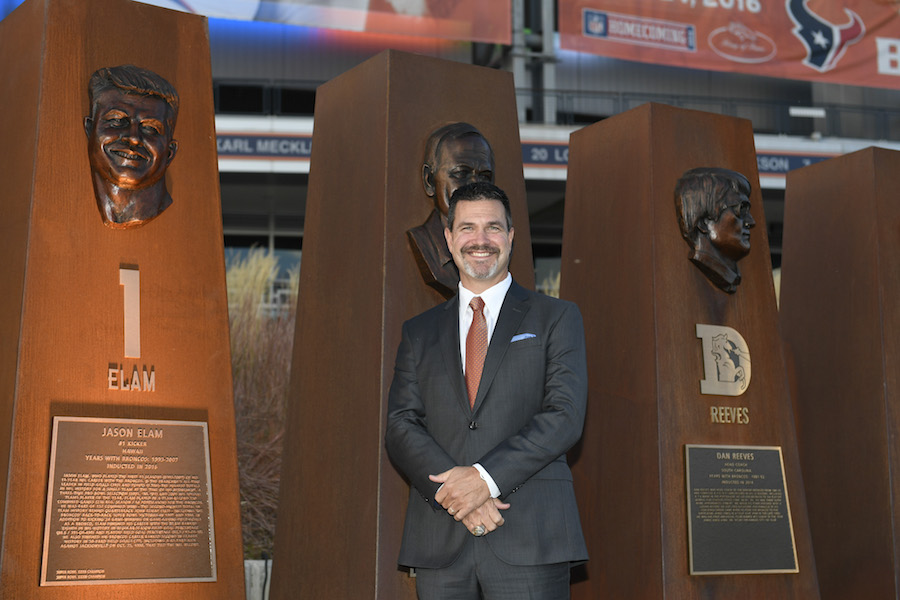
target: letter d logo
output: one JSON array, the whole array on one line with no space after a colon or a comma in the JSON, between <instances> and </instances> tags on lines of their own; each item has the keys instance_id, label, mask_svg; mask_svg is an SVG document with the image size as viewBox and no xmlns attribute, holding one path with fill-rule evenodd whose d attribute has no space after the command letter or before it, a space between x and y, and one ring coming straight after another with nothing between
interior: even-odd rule
<instances>
[{"instance_id":1,"label":"letter d logo","mask_svg":"<svg viewBox=\"0 0 900 600\"><path fill-rule=\"evenodd\" d=\"M696 337L702 339L702 348L705 378L700 381L701 394L739 396L748 389L751 378L751 365L749 349L745 339L735 330L728 327L703 324L696 324Z\"/></svg>"}]
</instances>

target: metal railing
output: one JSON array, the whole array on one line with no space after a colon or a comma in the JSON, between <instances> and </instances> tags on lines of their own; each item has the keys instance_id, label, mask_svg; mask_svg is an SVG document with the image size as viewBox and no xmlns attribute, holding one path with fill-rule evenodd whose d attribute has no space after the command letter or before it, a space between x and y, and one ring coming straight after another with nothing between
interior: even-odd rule
<instances>
[{"instance_id":1,"label":"metal railing","mask_svg":"<svg viewBox=\"0 0 900 600\"><path fill-rule=\"evenodd\" d=\"M792 117L789 113L790 107L802 104L773 100L760 100L658 93L578 91L574 90L554 90L542 92L555 98L557 109L557 125L585 125L620 113L645 103L652 102L749 119L757 133L763 133L806 136L814 135L853 138L900 141L900 109L834 104L816 104L816 108L825 109L825 118ZM517 93L517 102L527 107L529 120L542 114L539 95L532 90L520 89Z\"/></svg>"},{"instance_id":2,"label":"metal railing","mask_svg":"<svg viewBox=\"0 0 900 600\"><path fill-rule=\"evenodd\" d=\"M784 101L643 92L603 92L599 91L518 89L515 96L520 107L525 107L526 123L542 123L544 98L553 98L557 107L557 125L585 125L620 113L645 103L652 102L749 119L757 133L854 138L893 141L900 141L900 109L836 104L816 104L817 108L825 109L825 118L791 117L789 107L808 104ZM242 81L220 81L214 83L217 113L289 116L311 116L316 82Z\"/></svg>"}]
</instances>

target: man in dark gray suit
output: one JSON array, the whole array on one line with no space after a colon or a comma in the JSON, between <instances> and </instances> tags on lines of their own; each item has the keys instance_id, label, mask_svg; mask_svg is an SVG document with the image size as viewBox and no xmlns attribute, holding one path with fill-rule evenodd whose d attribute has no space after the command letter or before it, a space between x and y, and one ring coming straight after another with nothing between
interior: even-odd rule
<instances>
[{"instance_id":1,"label":"man in dark gray suit","mask_svg":"<svg viewBox=\"0 0 900 600\"><path fill-rule=\"evenodd\" d=\"M587 385L584 333L580 312L575 305L527 290L513 282L507 270L514 236L508 198L491 183L474 183L459 188L451 198L445 237L461 277L457 296L405 323L389 398L386 444L391 459L412 484L398 563L415 569L419 599L568 599L570 565L588 560L565 453L580 439L586 405ZM483 365L470 363L480 353L469 343L470 330L486 331L489 341L480 379L471 378Z\"/></svg>"}]
</instances>

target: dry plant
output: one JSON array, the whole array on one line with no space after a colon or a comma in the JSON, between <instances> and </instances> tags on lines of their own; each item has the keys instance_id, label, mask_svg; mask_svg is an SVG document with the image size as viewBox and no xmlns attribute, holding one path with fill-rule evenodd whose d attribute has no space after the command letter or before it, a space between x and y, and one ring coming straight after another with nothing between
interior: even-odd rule
<instances>
[{"instance_id":1,"label":"dry plant","mask_svg":"<svg viewBox=\"0 0 900 600\"><path fill-rule=\"evenodd\" d=\"M299 268L292 272L283 302L278 304L273 289L278 271L278 258L263 250L254 248L246 255L228 261L226 276L228 295L241 508L242 528L245 558L259 558L262 552L272 553L278 499L286 403L288 394L296 307L296 297Z\"/></svg>"},{"instance_id":2,"label":"dry plant","mask_svg":"<svg viewBox=\"0 0 900 600\"><path fill-rule=\"evenodd\" d=\"M559 298L560 280L561 272L552 273L546 277L544 279L541 283L537 285L537 291L553 297Z\"/></svg>"}]
</instances>

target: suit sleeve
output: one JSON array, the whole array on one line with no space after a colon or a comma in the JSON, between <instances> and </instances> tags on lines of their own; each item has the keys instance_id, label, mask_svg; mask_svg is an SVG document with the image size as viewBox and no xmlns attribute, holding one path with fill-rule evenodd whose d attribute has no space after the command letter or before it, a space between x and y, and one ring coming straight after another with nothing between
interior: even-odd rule
<instances>
[{"instance_id":1,"label":"suit sleeve","mask_svg":"<svg viewBox=\"0 0 900 600\"><path fill-rule=\"evenodd\" d=\"M587 373L583 324L581 315L576 305L567 302L559 317L549 330L546 354L546 367L542 407L522 429L493 448L478 461L490 474L500 488L503 497L507 496L535 474L565 453L580 439L583 428L587 399Z\"/></svg>"},{"instance_id":2,"label":"suit sleeve","mask_svg":"<svg viewBox=\"0 0 900 600\"><path fill-rule=\"evenodd\" d=\"M428 478L428 474L439 474L457 465L450 456L434 439L428 431L424 404L421 397L416 372L416 354L408 323L403 326L402 340L397 353L393 379L389 393L387 423L385 438L386 448L392 461L426 500L431 501L439 486Z\"/></svg>"}]
</instances>

